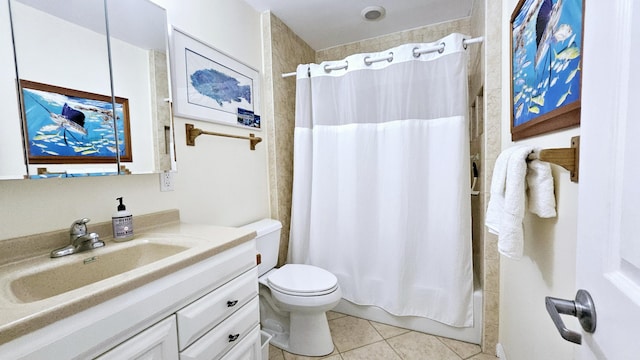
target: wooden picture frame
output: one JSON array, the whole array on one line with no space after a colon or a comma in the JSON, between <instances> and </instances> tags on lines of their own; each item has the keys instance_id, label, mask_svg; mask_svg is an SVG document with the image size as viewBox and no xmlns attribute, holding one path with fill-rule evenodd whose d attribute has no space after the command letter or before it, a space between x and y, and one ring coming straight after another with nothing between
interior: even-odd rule
<instances>
[{"instance_id":1,"label":"wooden picture frame","mask_svg":"<svg viewBox=\"0 0 640 360\"><path fill-rule=\"evenodd\" d=\"M35 82L21 79L19 83L23 126L23 138L29 164L69 164L116 163L116 144L113 119L113 106L111 96L102 95ZM121 162L132 162L129 110L128 99L116 97L116 108L118 143Z\"/></svg>"},{"instance_id":2,"label":"wooden picture frame","mask_svg":"<svg viewBox=\"0 0 640 360\"><path fill-rule=\"evenodd\" d=\"M514 141L558 130L580 125L582 62L582 44L584 4L583 0L520 0L511 17L511 134Z\"/></svg>"},{"instance_id":3,"label":"wooden picture frame","mask_svg":"<svg viewBox=\"0 0 640 360\"><path fill-rule=\"evenodd\" d=\"M260 119L259 72L234 58L173 27L172 34L172 72L174 91L174 114L179 116L228 125L261 129Z\"/></svg>"}]
</instances>

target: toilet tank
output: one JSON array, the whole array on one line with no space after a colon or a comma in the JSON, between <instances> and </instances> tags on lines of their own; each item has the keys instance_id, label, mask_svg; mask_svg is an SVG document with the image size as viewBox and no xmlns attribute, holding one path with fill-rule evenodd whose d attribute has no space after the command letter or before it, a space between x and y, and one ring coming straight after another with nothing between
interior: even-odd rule
<instances>
[{"instance_id":1,"label":"toilet tank","mask_svg":"<svg viewBox=\"0 0 640 360\"><path fill-rule=\"evenodd\" d=\"M256 244L258 253L261 254L261 264L258 265L259 277L276 266L278 258L279 250L280 236L282 225L279 221L272 219L263 219L243 226L240 228L256 231L257 235L256 240Z\"/></svg>"}]
</instances>

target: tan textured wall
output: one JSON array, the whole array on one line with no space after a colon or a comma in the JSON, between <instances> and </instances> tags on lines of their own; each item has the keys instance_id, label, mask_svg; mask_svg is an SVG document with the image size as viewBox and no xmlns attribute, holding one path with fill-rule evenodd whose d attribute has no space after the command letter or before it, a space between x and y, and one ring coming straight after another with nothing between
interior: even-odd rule
<instances>
[{"instance_id":1,"label":"tan textured wall","mask_svg":"<svg viewBox=\"0 0 640 360\"><path fill-rule=\"evenodd\" d=\"M281 221L283 225L280 244L279 265L283 265L287 257L291 212L292 187L293 173L293 142L295 122L295 77L282 78L281 74L295 71L298 64L311 63L315 60L315 51L294 33L279 19L269 12L262 13L263 36L267 38L263 41L265 69L265 94L274 94L271 98L266 100L265 114L270 114L267 129L268 137L275 140L270 142L268 151L271 216Z\"/></svg>"},{"instance_id":2,"label":"tan textured wall","mask_svg":"<svg viewBox=\"0 0 640 360\"><path fill-rule=\"evenodd\" d=\"M502 37L501 32L502 24L498 19L502 19L502 1L484 0L482 5L485 9L484 26L485 30L484 53L484 107L485 111L484 134L481 139L481 150L483 166L480 199L483 209L486 209L490 187L491 178L495 161L500 151L501 136L502 102L501 98L502 84L501 69L502 65ZM482 226L483 242L483 257L484 261L482 282L484 291L484 327L482 348L484 352L495 354L496 345L498 341L499 317L500 260L497 250L497 237L487 231L483 224ZM481 217L484 224L484 210Z\"/></svg>"},{"instance_id":3,"label":"tan textured wall","mask_svg":"<svg viewBox=\"0 0 640 360\"><path fill-rule=\"evenodd\" d=\"M469 34L469 19L462 19L429 26L422 27L386 35L379 37L329 48L317 51L315 59L317 63L330 60L338 60L353 54L367 52L376 52L381 51L407 43L418 42L431 42L455 32Z\"/></svg>"}]
</instances>

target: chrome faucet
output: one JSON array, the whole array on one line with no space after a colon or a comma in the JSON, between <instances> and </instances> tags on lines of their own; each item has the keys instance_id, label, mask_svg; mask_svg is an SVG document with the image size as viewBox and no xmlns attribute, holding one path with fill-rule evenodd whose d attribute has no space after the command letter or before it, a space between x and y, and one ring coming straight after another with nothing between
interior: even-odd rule
<instances>
[{"instance_id":1,"label":"chrome faucet","mask_svg":"<svg viewBox=\"0 0 640 360\"><path fill-rule=\"evenodd\" d=\"M86 224L91 220L87 218L85 218L74 221L70 228L70 244L61 248L53 250L50 254L50 258L55 258L73 254L105 246L105 243L99 239L99 235L96 233L87 233L88 229Z\"/></svg>"}]
</instances>

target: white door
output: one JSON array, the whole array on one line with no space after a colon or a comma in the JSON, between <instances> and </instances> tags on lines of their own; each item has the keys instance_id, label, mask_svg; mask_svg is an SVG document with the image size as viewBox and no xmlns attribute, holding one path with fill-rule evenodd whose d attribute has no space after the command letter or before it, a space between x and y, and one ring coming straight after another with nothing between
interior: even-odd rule
<instances>
[{"instance_id":1,"label":"white door","mask_svg":"<svg viewBox=\"0 0 640 360\"><path fill-rule=\"evenodd\" d=\"M591 292L597 316L596 331L591 334L578 329L582 334L582 346L576 347L576 359L609 359L613 360L640 359L640 1L634 0L585 0L585 14L582 99L577 261L577 288Z\"/></svg>"}]
</instances>

